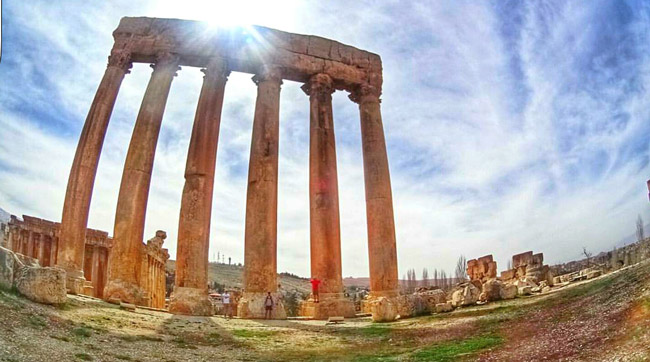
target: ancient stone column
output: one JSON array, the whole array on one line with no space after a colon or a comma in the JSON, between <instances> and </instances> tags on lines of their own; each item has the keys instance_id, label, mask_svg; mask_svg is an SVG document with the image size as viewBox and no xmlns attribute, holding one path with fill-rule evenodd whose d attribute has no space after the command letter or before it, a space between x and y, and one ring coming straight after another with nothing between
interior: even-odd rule
<instances>
[{"instance_id":1,"label":"ancient stone column","mask_svg":"<svg viewBox=\"0 0 650 362\"><path fill-rule=\"evenodd\" d=\"M208 272L209 239L215 167L219 132L224 93L228 72L223 61L215 60L204 70L205 76L196 112L188 154L185 173L185 183L182 196L178 235L178 246L176 266L175 288L171 298L169 309L171 313L191 315L213 315L213 307L207 292ZM156 279L156 288L160 285Z\"/></svg>"},{"instance_id":2,"label":"ancient stone column","mask_svg":"<svg viewBox=\"0 0 650 362\"><path fill-rule=\"evenodd\" d=\"M99 289L102 283L99 280L99 256L100 250L98 246L94 244L93 249L91 278L93 286L93 297L100 297Z\"/></svg>"},{"instance_id":3,"label":"ancient stone column","mask_svg":"<svg viewBox=\"0 0 650 362\"><path fill-rule=\"evenodd\" d=\"M301 308L302 314L317 319L326 319L331 316L355 317L355 310L352 301L345 298L343 294L340 235L339 205L335 139L331 96L334 91L331 77L325 74L315 74L302 88L310 99L310 236L311 276L321 281L319 288L319 303L308 302Z\"/></svg>"},{"instance_id":4,"label":"ancient stone column","mask_svg":"<svg viewBox=\"0 0 650 362\"><path fill-rule=\"evenodd\" d=\"M128 73L131 66L130 53L127 49L113 49L108 61L108 65L97 91L82 130L70 172L63 209L60 231L60 244L58 248L57 265L66 270L67 280L66 286L69 293L78 294L82 293L84 284L83 267L85 244L85 237L92 194L97 168L106 132L114 105L124 76Z\"/></svg>"},{"instance_id":5,"label":"ancient stone column","mask_svg":"<svg viewBox=\"0 0 650 362\"><path fill-rule=\"evenodd\" d=\"M177 73L179 61L178 56L164 52L158 56L150 81L147 87L135 125L125 164L118 198L114 229L113 246L109 259L108 281L103 295L106 300L114 298L127 302L141 305L148 302L143 298L145 294L141 284L142 246L148 196L155 152L164 111L172 80Z\"/></svg>"},{"instance_id":6,"label":"ancient stone column","mask_svg":"<svg viewBox=\"0 0 650 362\"><path fill-rule=\"evenodd\" d=\"M280 71L272 67L253 77L253 81L258 85L254 117L248 179L245 232L244 292L238 308L238 315L243 318L264 318L264 302L267 292L271 292L277 302L277 198L278 176L279 118L280 88L282 81ZM283 305L278 304L274 310L274 318L287 318Z\"/></svg>"},{"instance_id":7,"label":"ancient stone column","mask_svg":"<svg viewBox=\"0 0 650 362\"><path fill-rule=\"evenodd\" d=\"M391 187L387 153L380 108L380 90L370 85L361 85L350 96L351 100L359 104L361 122L362 144L366 201L370 279L370 295L377 297L382 296L391 297L397 295L398 287L398 274L395 230Z\"/></svg>"}]
</instances>

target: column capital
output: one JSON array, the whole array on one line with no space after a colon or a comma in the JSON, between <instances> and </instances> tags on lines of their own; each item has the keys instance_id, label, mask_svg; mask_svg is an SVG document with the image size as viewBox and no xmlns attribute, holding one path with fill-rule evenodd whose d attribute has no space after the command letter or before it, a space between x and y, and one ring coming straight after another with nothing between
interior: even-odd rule
<instances>
[{"instance_id":1,"label":"column capital","mask_svg":"<svg viewBox=\"0 0 650 362\"><path fill-rule=\"evenodd\" d=\"M117 67L123 70L126 74L130 73L130 70L132 66L131 58L131 54L130 50L126 49L122 49L116 50L114 48L108 58L108 67Z\"/></svg>"},{"instance_id":2,"label":"column capital","mask_svg":"<svg viewBox=\"0 0 650 362\"><path fill-rule=\"evenodd\" d=\"M364 103L373 102L380 102L381 90L376 87L366 83L358 86L350 92L349 99L356 103L360 104Z\"/></svg>"},{"instance_id":3,"label":"column capital","mask_svg":"<svg viewBox=\"0 0 650 362\"><path fill-rule=\"evenodd\" d=\"M258 86L261 82L265 82L269 81L277 83L280 85L282 84L282 72L280 68L275 66L265 66L261 71L252 77L253 82Z\"/></svg>"},{"instance_id":4,"label":"column capital","mask_svg":"<svg viewBox=\"0 0 650 362\"><path fill-rule=\"evenodd\" d=\"M180 61L180 55L169 52L161 52L156 55L156 62L149 66L154 69L154 72L160 69L167 69L173 71L173 76L177 75L177 71L181 70L181 67L178 65Z\"/></svg>"},{"instance_id":5,"label":"column capital","mask_svg":"<svg viewBox=\"0 0 650 362\"><path fill-rule=\"evenodd\" d=\"M308 96L321 94L328 95L332 94L335 90L333 87L333 82L330 76L321 72L310 77L309 81L304 84L301 88Z\"/></svg>"},{"instance_id":6,"label":"column capital","mask_svg":"<svg viewBox=\"0 0 650 362\"><path fill-rule=\"evenodd\" d=\"M205 74L204 78L223 78L224 81L226 81L231 72L225 60L221 58L214 58L209 62L207 66L200 70Z\"/></svg>"}]
</instances>

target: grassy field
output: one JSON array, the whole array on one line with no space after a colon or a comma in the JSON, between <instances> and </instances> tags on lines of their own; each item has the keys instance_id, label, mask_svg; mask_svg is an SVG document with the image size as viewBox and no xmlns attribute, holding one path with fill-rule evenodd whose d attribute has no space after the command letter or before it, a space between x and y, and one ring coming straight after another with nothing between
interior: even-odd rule
<instances>
[{"instance_id":1,"label":"grassy field","mask_svg":"<svg viewBox=\"0 0 650 362\"><path fill-rule=\"evenodd\" d=\"M121 310L113 305L82 297L70 297L66 306L59 308L32 303L10 291L0 291L0 361L76 360L89 361L204 361L211 360L264 361L310 360L317 361L445 361L468 360L503 361L542 360L650 360L650 264L644 264L541 296L528 297L459 309L451 313L426 316L382 324L372 323L369 318L357 318L340 325L326 325L321 321L273 321L174 316L166 313L138 309L135 313Z\"/></svg>"}]
</instances>

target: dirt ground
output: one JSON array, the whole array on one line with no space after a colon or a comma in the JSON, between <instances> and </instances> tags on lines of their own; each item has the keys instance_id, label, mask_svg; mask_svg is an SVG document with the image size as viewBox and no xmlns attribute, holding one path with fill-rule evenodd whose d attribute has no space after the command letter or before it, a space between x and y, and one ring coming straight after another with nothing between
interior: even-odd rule
<instances>
[{"instance_id":1,"label":"dirt ground","mask_svg":"<svg viewBox=\"0 0 650 362\"><path fill-rule=\"evenodd\" d=\"M322 321L272 321L174 316L170 314L142 309L132 312L121 310L116 306L85 297L70 297L66 306L54 307L32 303L10 291L0 291L0 361L209 361L219 360L252 361L321 360L388 361L433 361L478 360L490 361L593 360L650 361L650 263L646 262L599 278L573 285L546 295L520 298L457 310L451 313L413 318L385 324L372 323L369 318L357 318L338 325L327 325Z\"/></svg>"}]
</instances>

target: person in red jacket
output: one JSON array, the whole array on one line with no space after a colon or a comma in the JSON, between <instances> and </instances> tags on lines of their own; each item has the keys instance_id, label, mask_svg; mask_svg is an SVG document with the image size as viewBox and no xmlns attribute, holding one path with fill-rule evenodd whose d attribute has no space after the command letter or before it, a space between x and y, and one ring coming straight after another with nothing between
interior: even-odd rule
<instances>
[{"instance_id":1,"label":"person in red jacket","mask_svg":"<svg viewBox=\"0 0 650 362\"><path fill-rule=\"evenodd\" d=\"M316 278L312 278L310 282L312 286L312 293L314 302L317 303L319 302L319 285L321 282L320 280Z\"/></svg>"}]
</instances>

